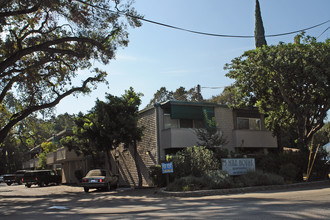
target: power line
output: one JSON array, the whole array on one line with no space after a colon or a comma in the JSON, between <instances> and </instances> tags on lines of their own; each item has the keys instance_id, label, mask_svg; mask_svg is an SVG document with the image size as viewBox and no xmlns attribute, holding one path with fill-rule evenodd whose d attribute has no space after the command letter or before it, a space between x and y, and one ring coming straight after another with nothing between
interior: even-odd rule
<instances>
[{"instance_id":1,"label":"power line","mask_svg":"<svg viewBox=\"0 0 330 220\"><path fill-rule=\"evenodd\" d=\"M200 87L204 89L204 88L209 89L223 89L229 86L223 86L221 87Z\"/></svg>"},{"instance_id":2,"label":"power line","mask_svg":"<svg viewBox=\"0 0 330 220\"><path fill-rule=\"evenodd\" d=\"M191 30L183 28L170 25L154 21L134 16L126 15L127 16L144 21L154 24L170 28L183 31L192 33L202 35L217 37L237 38L253 38L256 36L248 35L235 35L223 34L219 34L209 33ZM330 20L328 20L326 21L321 23L310 27L294 31L283 33L277 34L265 35L265 37L276 37L298 33L315 28L330 22Z\"/></svg>"},{"instance_id":3,"label":"power line","mask_svg":"<svg viewBox=\"0 0 330 220\"><path fill-rule=\"evenodd\" d=\"M328 30L330 29L330 26L326 28L316 39L317 39L321 36Z\"/></svg>"},{"instance_id":4,"label":"power line","mask_svg":"<svg viewBox=\"0 0 330 220\"><path fill-rule=\"evenodd\" d=\"M107 11L111 13L117 14L121 16L125 16L129 17L157 25L173 29L182 31L196 34L209 36L216 37L237 38L253 38L256 36L248 35L241 35L221 34L210 33L204 32L196 31L175 26L159 22L141 17L132 15L119 11L115 11L97 6L90 4L92 3L85 2L81 0L76 0L84 4L103 10ZM309 27L294 31L283 33L267 35L264 36L266 37L276 37L298 33L312 29L318 27L327 23L330 22L330 20L326 21Z\"/></svg>"}]
</instances>

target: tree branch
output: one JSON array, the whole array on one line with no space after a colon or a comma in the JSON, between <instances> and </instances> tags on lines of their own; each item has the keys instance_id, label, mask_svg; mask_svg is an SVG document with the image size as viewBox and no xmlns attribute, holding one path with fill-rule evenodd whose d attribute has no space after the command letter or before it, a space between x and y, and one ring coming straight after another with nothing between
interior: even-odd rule
<instances>
[{"instance_id":1,"label":"tree branch","mask_svg":"<svg viewBox=\"0 0 330 220\"><path fill-rule=\"evenodd\" d=\"M37 11L41 5L41 2L36 5L30 8L16 11L14 11L0 12L0 17L6 17L19 15L31 13Z\"/></svg>"},{"instance_id":2,"label":"tree branch","mask_svg":"<svg viewBox=\"0 0 330 220\"><path fill-rule=\"evenodd\" d=\"M99 42L95 40L89 38L77 37L64 37L66 38L61 38L50 41L37 45L18 51L9 57L4 61L0 63L0 73L1 73L8 67L12 65L17 61L22 58L22 57L31 53L41 51L48 47L66 42L80 42L89 43L96 46L101 49L103 50L104 46Z\"/></svg>"},{"instance_id":3,"label":"tree branch","mask_svg":"<svg viewBox=\"0 0 330 220\"><path fill-rule=\"evenodd\" d=\"M39 111L43 109L51 108L55 106L64 98L76 92L83 92L86 90L88 82L89 83L91 83L96 81L99 82L103 80L100 76L95 76L97 77L90 77L84 81L81 87L75 87L60 95L54 100L51 102L39 105L29 107L24 110L13 115L10 120L0 131L0 143L2 143L5 138L12 128L13 127L19 122L31 114L31 113Z\"/></svg>"}]
</instances>

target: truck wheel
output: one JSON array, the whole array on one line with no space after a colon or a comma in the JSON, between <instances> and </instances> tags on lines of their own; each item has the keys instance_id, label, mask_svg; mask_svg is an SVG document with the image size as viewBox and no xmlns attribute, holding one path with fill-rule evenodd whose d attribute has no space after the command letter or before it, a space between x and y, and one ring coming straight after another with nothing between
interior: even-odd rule
<instances>
[{"instance_id":1,"label":"truck wheel","mask_svg":"<svg viewBox=\"0 0 330 220\"><path fill-rule=\"evenodd\" d=\"M32 186L30 184L26 184L25 187L30 188Z\"/></svg>"},{"instance_id":2,"label":"truck wheel","mask_svg":"<svg viewBox=\"0 0 330 220\"><path fill-rule=\"evenodd\" d=\"M89 189L90 188L84 187L84 192L88 193Z\"/></svg>"},{"instance_id":3,"label":"truck wheel","mask_svg":"<svg viewBox=\"0 0 330 220\"><path fill-rule=\"evenodd\" d=\"M18 183L18 185L22 185L22 181L19 180Z\"/></svg>"},{"instance_id":4,"label":"truck wheel","mask_svg":"<svg viewBox=\"0 0 330 220\"><path fill-rule=\"evenodd\" d=\"M44 181L40 182L39 185L38 183L39 187L44 187L45 185Z\"/></svg>"},{"instance_id":5,"label":"truck wheel","mask_svg":"<svg viewBox=\"0 0 330 220\"><path fill-rule=\"evenodd\" d=\"M9 182L5 184L9 185L7 186L9 186L13 183Z\"/></svg>"}]
</instances>

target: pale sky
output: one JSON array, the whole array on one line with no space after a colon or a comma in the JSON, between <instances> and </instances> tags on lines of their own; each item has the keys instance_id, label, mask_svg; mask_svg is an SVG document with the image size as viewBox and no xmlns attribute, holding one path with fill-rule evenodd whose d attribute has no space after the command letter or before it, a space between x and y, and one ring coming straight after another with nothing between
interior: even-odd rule
<instances>
[{"instance_id":1,"label":"pale sky","mask_svg":"<svg viewBox=\"0 0 330 220\"><path fill-rule=\"evenodd\" d=\"M255 48L254 38L227 38L206 36L189 33L149 23L143 22L142 27L129 30L130 44L126 47L117 51L116 60L112 60L108 65L100 67L109 73L108 80L110 86L101 85L88 96L78 95L78 97L67 97L57 106L56 114L62 114L66 112L76 114L80 111L85 113L93 107L97 98L104 100L106 92L120 97L131 86L137 92L143 93L141 109L145 107L153 97L154 93L161 87L165 87L169 90L175 90L181 86L185 87L187 90L200 84L202 88L202 94L204 98L209 98L213 95L221 94L222 89L211 89L202 87L222 87L229 86L233 81L225 76L226 72L223 68L226 63L239 56L245 51ZM134 6L139 14L143 15L147 19L190 30L215 34L234 35L254 35L254 21L255 0L136 0ZM321 23L330 20L330 0L259 0L260 4L262 17L266 35L280 34L307 28ZM306 31L309 36L318 37L318 42L330 37L330 22L316 28ZM266 38L268 45L277 44L281 41L286 43L293 42L294 34L283 36ZM87 78L86 72L80 76Z\"/></svg>"}]
</instances>

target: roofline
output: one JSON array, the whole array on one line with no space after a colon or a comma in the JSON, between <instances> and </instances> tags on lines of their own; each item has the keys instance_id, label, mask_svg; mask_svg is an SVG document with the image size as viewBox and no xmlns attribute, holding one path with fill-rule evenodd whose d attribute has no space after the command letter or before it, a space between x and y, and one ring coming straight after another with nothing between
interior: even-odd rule
<instances>
[{"instance_id":1,"label":"roofline","mask_svg":"<svg viewBox=\"0 0 330 220\"><path fill-rule=\"evenodd\" d=\"M218 104L219 103L203 102L195 102L183 101L169 100L164 102L155 104L155 105L159 106L170 105L182 105L199 106L209 106L218 107L229 108L228 105Z\"/></svg>"}]
</instances>

